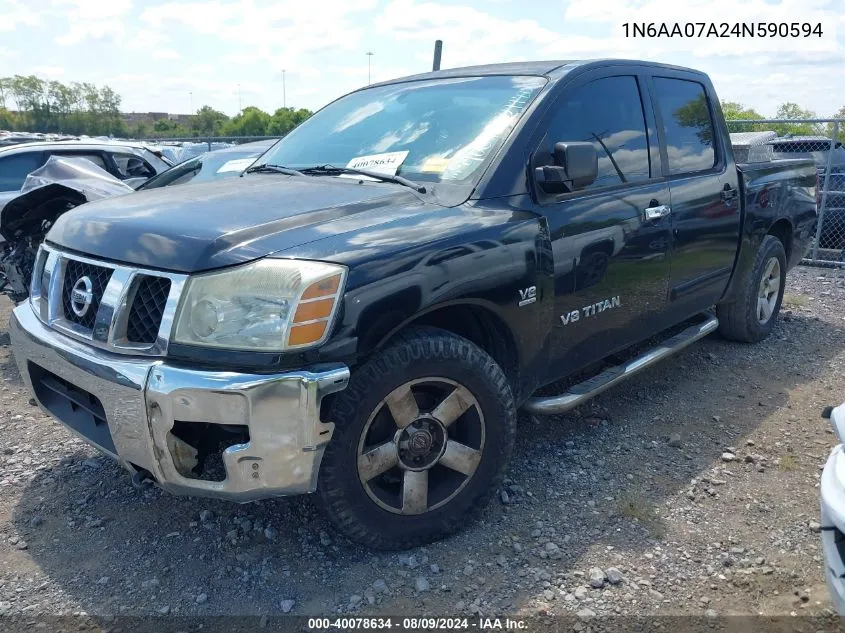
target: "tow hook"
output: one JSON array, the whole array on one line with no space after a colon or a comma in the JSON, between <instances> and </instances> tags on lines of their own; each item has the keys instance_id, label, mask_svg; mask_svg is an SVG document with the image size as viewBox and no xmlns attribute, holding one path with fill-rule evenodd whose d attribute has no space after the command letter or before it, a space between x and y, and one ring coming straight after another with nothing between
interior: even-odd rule
<instances>
[{"instance_id":1,"label":"tow hook","mask_svg":"<svg viewBox=\"0 0 845 633\"><path fill-rule=\"evenodd\" d=\"M131 473L131 484L137 489L142 490L154 484L155 481L151 474L145 469L138 468Z\"/></svg>"}]
</instances>

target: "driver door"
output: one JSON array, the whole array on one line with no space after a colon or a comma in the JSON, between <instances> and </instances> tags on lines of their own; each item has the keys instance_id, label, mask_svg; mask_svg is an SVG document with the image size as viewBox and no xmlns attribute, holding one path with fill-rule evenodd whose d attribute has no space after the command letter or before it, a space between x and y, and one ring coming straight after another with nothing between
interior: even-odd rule
<instances>
[{"instance_id":1,"label":"driver door","mask_svg":"<svg viewBox=\"0 0 845 633\"><path fill-rule=\"evenodd\" d=\"M566 87L553 107L546 134L533 156L533 162L544 161L556 142L592 142L598 155L598 176L593 183L570 193L540 196L539 210L548 219L553 253L555 277L555 311L549 353L554 376L565 376L663 329L668 293L671 226L669 188L662 169L655 124L648 96L647 81L629 70L627 74L586 77Z\"/></svg>"}]
</instances>

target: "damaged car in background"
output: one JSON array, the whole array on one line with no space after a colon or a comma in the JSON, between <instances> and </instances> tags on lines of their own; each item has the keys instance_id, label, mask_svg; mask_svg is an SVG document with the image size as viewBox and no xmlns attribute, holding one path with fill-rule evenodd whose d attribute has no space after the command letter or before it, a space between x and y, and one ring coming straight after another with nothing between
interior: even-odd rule
<instances>
[{"instance_id":1,"label":"damaged car in background","mask_svg":"<svg viewBox=\"0 0 845 633\"><path fill-rule=\"evenodd\" d=\"M23 300L27 297L37 251L45 236L57 218L69 210L86 202L133 192L133 188L101 169L86 158L51 156L44 165L26 176L18 196L7 203L0 213L0 235L3 239L0 249L0 291L16 302Z\"/></svg>"},{"instance_id":2,"label":"damaged car in background","mask_svg":"<svg viewBox=\"0 0 845 633\"><path fill-rule=\"evenodd\" d=\"M60 215L81 204L102 198L130 193L136 189L107 172L85 157L67 157L51 156L44 165L26 176L22 187L0 212L0 291L17 303L27 297L37 250L52 225ZM276 143L275 138L204 153L141 182L137 190L151 189L237 177L268 149Z\"/></svg>"}]
</instances>

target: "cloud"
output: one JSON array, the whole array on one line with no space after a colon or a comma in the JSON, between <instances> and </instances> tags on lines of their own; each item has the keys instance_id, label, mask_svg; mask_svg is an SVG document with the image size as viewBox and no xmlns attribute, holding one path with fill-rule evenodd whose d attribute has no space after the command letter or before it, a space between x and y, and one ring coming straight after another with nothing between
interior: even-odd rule
<instances>
[{"instance_id":1,"label":"cloud","mask_svg":"<svg viewBox=\"0 0 845 633\"><path fill-rule=\"evenodd\" d=\"M513 20L497 17L473 7L450 5L434 2L417 2L413 0L391 0L375 21L376 32L400 40L432 42L436 39L443 39L448 51L448 66L470 65L495 61L512 61L525 53L517 47L549 45L560 38L560 34L542 26L534 19Z\"/></svg>"},{"instance_id":2,"label":"cloud","mask_svg":"<svg viewBox=\"0 0 845 633\"><path fill-rule=\"evenodd\" d=\"M33 74L43 78L52 79L59 79L65 76L66 73L64 68L56 66L38 66L31 68L29 74Z\"/></svg>"},{"instance_id":3,"label":"cloud","mask_svg":"<svg viewBox=\"0 0 845 633\"><path fill-rule=\"evenodd\" d=\"M53 0L56 14L67 22L68 27L65 33L57 38L57 42L62 45L72 45L88 39L101 39L108 38L118 40L125 33L124 20L132 8L132 0Z\"/></svg>"},{"instance_id":4,"label":"cloud","mask_svg":"<svg viewBox=\"0 0 845 633\"><path fill-rule=\"evenodd\" d=\"M31 27L39 25L41 21L37 10L15 0L0 0L0 32L14 31L21 27L27 26Z\"/></svg>"},{"instance_id":5,"label":"cloud","mask_svg":"<svg viewBox=\"0 0 845 633\"><path fill-rule=\"evenodd\" d=\"M209 2L171 2L144 9L139 17L142 22L154 28L178 28L204 36L213 36L238 48L229 58L236 63L248 63L269 62L273 68L295 68L306 64L307 58L320 53L350 51L360 47L364 26L364 21L351 20L351 16L373 9L377 0L362 0L352 3L341 0L325 0L319 4L319 9L307 2L260 2L256 0L213 1Z\"/></svg>"},{"instance_id":6,"label":"cloud","mask_svg":"<svg viewBox=\"0 0 845 633\"><path fill-rule=\"evenodd\" d=\"M845 14L841 10L842 0L567 0L525 3L475 0L327 0L318 4L285 0L0 0L0 60L4 75L23 74L34 68L66 68L62 80L107 83L120 92L127 109L184 112L189 108L188 92L193 92L195 106L207 104L233 115L241 105L255 105L271 111L283 104L314 109L368 82L366 51L372 51L370 78L375 82L428 70L434 39L444 39L444 67L536 59L576 59L606 57L645 59L695 67L710 74L721 97L749 105L766 114L773 114L778 104L790 99L826 115L843 106L836 82L845 54ZM681 39L624 37L624 22L759 22L821 21L825 38ZM286 69L285 97L282 88L281 69Z\"/></svg>"}]
</instances>

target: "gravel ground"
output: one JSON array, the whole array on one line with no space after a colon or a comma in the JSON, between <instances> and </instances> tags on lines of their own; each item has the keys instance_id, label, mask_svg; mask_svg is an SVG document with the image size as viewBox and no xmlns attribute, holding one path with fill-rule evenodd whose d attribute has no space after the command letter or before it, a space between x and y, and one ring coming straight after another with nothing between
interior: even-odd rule
<instances>
[{"instance_id":1,"label":"gravel ground","mask_svg":"<svg viewBox=\"0 0 845 633\"><path fill-rule=\"evenodd\" d=\"M818 487L821 468L836 439L819 411L845 399L845 284L842 272L802 267L790 272L783 317L768 341L752 346L730 343L713 336L604 395L583 411L553 418L523 418L506 485L478 522L450 540L404 553L369 553L333 532L306 496L240 506L199 499L170 497L154 488L134 489L126 473L76 439L30 403L12 359L7 334L0 335L2 377L0 428L0 614L27 614L33 620L52 614L153 615L386 613L469 614L691 615L709 617L731 614L829 614L818 534ZM6 322L10 305L3 303L0 319Z\"/></svg>"}]
</instances>

